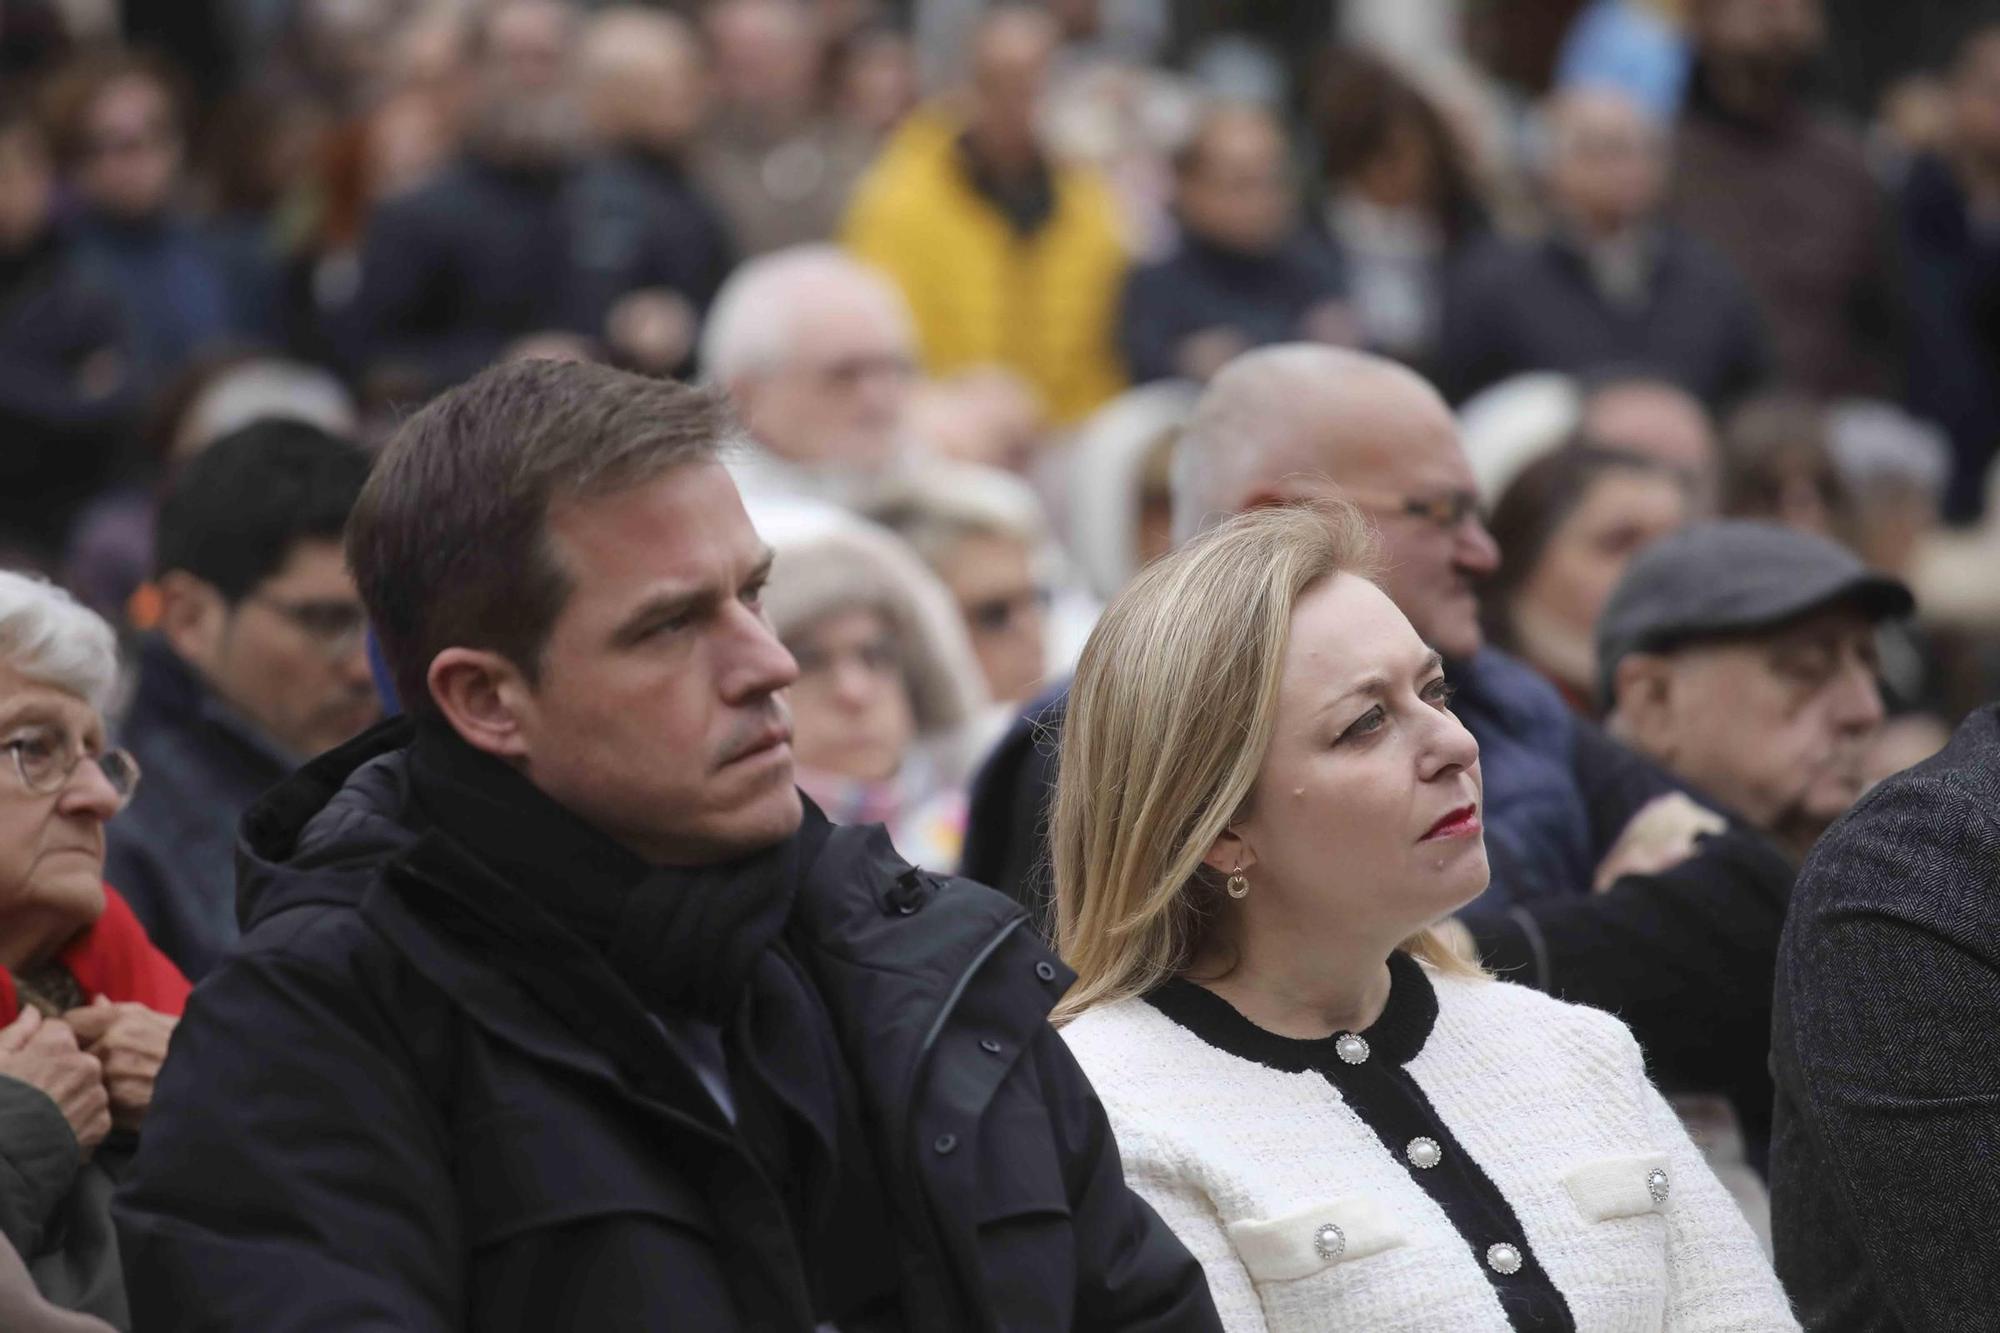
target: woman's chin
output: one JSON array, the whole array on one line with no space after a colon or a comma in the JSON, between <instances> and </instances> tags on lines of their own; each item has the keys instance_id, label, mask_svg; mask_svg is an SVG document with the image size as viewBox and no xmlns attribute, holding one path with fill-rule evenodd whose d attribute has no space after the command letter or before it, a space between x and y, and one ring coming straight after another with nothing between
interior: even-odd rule
<instances>
[{"instance_id":1,"label":"woman's chin","mask_svg":"<svg viewBox=\"0 0 2000 1333\"><path fill-rule=\"evenodd\" d=\"M79 930L93 925L105 911L106 902L101 859L78 855L61 857L62 861L76 864L50 865L31 885L22 905L32 904L38 912L72 921Z\"/></svg>"},{"instance_id":2,"label":"woman's chin","mask_svg":"<svg viewBox=\"0 0 2000 1333\"><path fill-rule=\"evenodd\" d=\"M1443 904L1438 916L1449 916L1476 900L1486 891L1491 879L1490 869L1482 839L1475 839L1461 847L1445 864L1433 866L1433 885Z\"/></svg>"}]
</instances>

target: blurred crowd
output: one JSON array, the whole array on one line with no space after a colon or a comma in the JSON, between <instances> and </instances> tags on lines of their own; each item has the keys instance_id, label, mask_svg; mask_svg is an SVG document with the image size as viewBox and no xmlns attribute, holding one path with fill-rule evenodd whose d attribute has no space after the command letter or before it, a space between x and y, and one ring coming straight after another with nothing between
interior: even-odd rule
<instances>
[{"instance_id":1,"label":"blurred crowd","mask_svg":"<svg viewBox=\"0 0 2000 1333\"><path fill-rule=\"evenodd\" d=\"M920 556L897 576L955 614L899 622L894 674L951 683L922 690L911 735L933 740L1061 675L1100 601L1167 544L1167 457L1198 385L1247 348L1296 340L1369 349L1415 366L1460 405L1468 452L1503 552L1485 608L1490 633L1591 709L1590 627L1622 561L1647 541L1706 513L1764 517L1832 536L1918 584L1926 614L1888 663L1899 743L1989 695L2000 669L1984 498L2000 425L1992 215L2000 180L2000 39L1968 23L1947 64L1891 83L1871 124L1813 94L1832 34L1817 3L1601 1L1542 31L1541 87L1495 53L1490 16L1366 3L1238 22L1165 0L1022 6L742 0L641 8L483 0L205 3L121 21L113 6L46 0L7 6L0 130L0 404L9 437L0 540L11 563L47 571L127 631L157 630L170 602L155 534L161 495L216 438L274 413L375 448L411 406L496 359L585 358L724 386L752 438L738 472L759 502L836 508L892 530ZM898 762L854 759L833 742L812 761L839 806L879 810ZM964 778L965 762L936 765L908 796L949 823L928 789ZM843 579L830 579L794 622L809 637ZM240 703L291 754L315 741Z\"/></svg>"},{"instance_id":2,"label":"blurred crowd","mask_svg":"<svg viewBox=\"0 0 2000 1333\"><path fill-rule=\"evenodd\" d=\"M1754 830L1756 849L1713 875L1770 889L1769 941L1717 994L1769 1018L1769 955L1790 877L1819 834L1862 791L1934 753L2000 682L2000 29L1967 10L1865 99L1826 95L1829 56L1872 39L1815 0L1572 0L1518 7L1465 0L1219 5L1183 0L695 0L649 5L553 0L6 0L0 7L0 564L50 580L116 632L115 672L74 687L137 779L74 817L103 830L106 882L19 907L0 886L0 938L32 917L38 943L0 956L25 995L71 930L114 920L161 969L122 991L146 1088L166 1044L137 1014L170 1015L237 939L236 822L262 791L398 707L340 541L375 454L421 404L494 363L546 358L713 385L741 428L726 463L775 559L765 611L800 672L790 691L799 786L837 823L883 823L911 861L996 882L1051 921L1041 818L1063 688L1104 603L1213 516L1289 498L1310 473L1385 520L1391 596L1456 672L1496 802L1560 786L1563 814L1489 820L1496 883L1467 927L1488 958L1520 956L1548 989L1620 1010L1674 1075L1670 1028L1588 966L1564 979L1562 946L1609 947L1559 914L1632 875L1670 876L1697 840ZM1771 1079L1761 1030L1740 1051L1695 1053L1678 1105L1767 1242ZM1759 757L1810 695L1819 742L1853 752L1853 790L1778 797ZM1760 722L1755 687L1685 642L1798 625L1769 660L1804 692ZM0 600L0 687L41 679L37 595L24 579ZM1749 567L1828 593L1732 617L1693 594ZM1450 415L1394 418L1383 383L1322 351L1400 362L1438 389ZM1548 768L1548 727L1607 749ZM111 1120L136 1129L144 1096L110 1086ZM94 1145L104 1109L80 1100L71 1126ZM113 1309L45 1281L58 1304ZM1396 523L1450 546L1399 545ZM90 1002L72 983L43 1012Z\"/></svg>"}]
</instances>

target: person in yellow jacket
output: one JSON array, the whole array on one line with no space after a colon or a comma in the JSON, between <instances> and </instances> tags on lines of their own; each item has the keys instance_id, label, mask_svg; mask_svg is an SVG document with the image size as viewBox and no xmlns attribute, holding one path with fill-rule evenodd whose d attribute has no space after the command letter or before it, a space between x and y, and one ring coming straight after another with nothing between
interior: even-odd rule
<instances>
[{"instance_id":1,"label":"person in yellow jacket","mask_svg":"<svg viewBox=\"0 0 2000 1333\"><path fill-rule=\"evenodd\" d=\"M1116 311L1129 260L1112 194L1094 171L1050 161L1037 128L1037 111L1058 32L1045 12L1022 5L1000 5L988 12L971 40L971 82L962 103L937 103L911 115L858 187L842 233L848 248L896 278L914 311L926 370L939 375L988 362L1008 366L1033 383L1056 423L1075 422L1126 386L1115 342Z\"/></svg>"}]
</instances>

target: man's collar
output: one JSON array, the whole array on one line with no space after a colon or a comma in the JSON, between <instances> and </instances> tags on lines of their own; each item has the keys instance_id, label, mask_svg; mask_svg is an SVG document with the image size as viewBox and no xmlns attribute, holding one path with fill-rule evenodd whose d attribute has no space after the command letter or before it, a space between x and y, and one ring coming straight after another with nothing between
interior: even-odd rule
<instances>
[{"instance_id":1,"label":"man's collar","mask_svg":"<svg viewBox=\"0 0 2000 1333\"><path fill-rule=\"evenodd\" d=\"M219 732L282 774L294 770L302 760L257 724L226 702L191 663L183 658L156 632L142 642L137 705L149 711L158 711Z\"/></svg>"}]
</instances>

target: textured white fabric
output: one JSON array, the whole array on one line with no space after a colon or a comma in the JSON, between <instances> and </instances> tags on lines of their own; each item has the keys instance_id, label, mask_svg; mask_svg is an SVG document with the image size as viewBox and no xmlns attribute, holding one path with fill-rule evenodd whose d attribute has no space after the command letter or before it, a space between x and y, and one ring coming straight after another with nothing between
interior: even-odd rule
<instances>
[{"instance_id":1,"label":"textured white fabric","mask_svg":"<svg viewBox=\"0 0 2000 1333\"><path fill-rule=\"evenodd\" d=\"M1214 1048L1140 1000L1087 1012L1062 1032L1107 1107L1131 1185L1154 1206L1204 1266L1216 1304L1230 1332L1505 1330L1510 1326L1474 1248L1321 1074L1271 1070ZM1616 1018L1511 984L1442 977L1426 968L1439 998L1439 1019L1423 1049L1407 1067L1453 1135L1509 1200L1530 1245L1585 1333L1757 1333L1798 1328L1783 1293L1742 1218L1646 1075L1638 1046ZM1319 1209L1352 1206L1361 1199L1402 1241L1370 1254L1308 1264L1302 1277L1272 1277L1265 1222L1294 1226L1293 1258L1309 1253ZM1583 1213L1565 1180L1580 1168L1622 1160L1669 1172L1666 1205L1599 1220ZM1229 1237L1257 1235L1255 1270ZM1523 1237L1479 1237L1480 1254L1491 1244Z\"/></svg>"},{"instance_id":2,"label":"textured white fabric","mask_svg":"<svg viewBox=\"0 0 2000 1333\"><path fill-rule=\"evenodd\" d=\"M1580 1213L1589 1220L1599 1221L1663 1210L1671 1198L1671 1178L1664 1153L1593 1160L1575 1167L1564 1178L1564 1182ZM1663 1172L1662 1197L1656 1198L1648 1180L1655 1169Z\"/></svg>"},{"instance_id":3,"label":"textured white fabric","mask_svg":"<svg viewBox=\"0 0 2000 1333\"><path fill-rule=\"evenodd\" d=\"M1225 1231L1253 1281L1290 1280L1308 1276L1335 1262L1353 1262L1405 1242L1405 1236L1393 1216L1370 1197L1354 1196L1324 1204L1312 1204L1280 1218L1247 1220L1231 1223ZM1321 1229L1330 1225L1339 1231L1337 1253L1325 1254L1320 1243Z\"/></svg>"}]
</instances>

